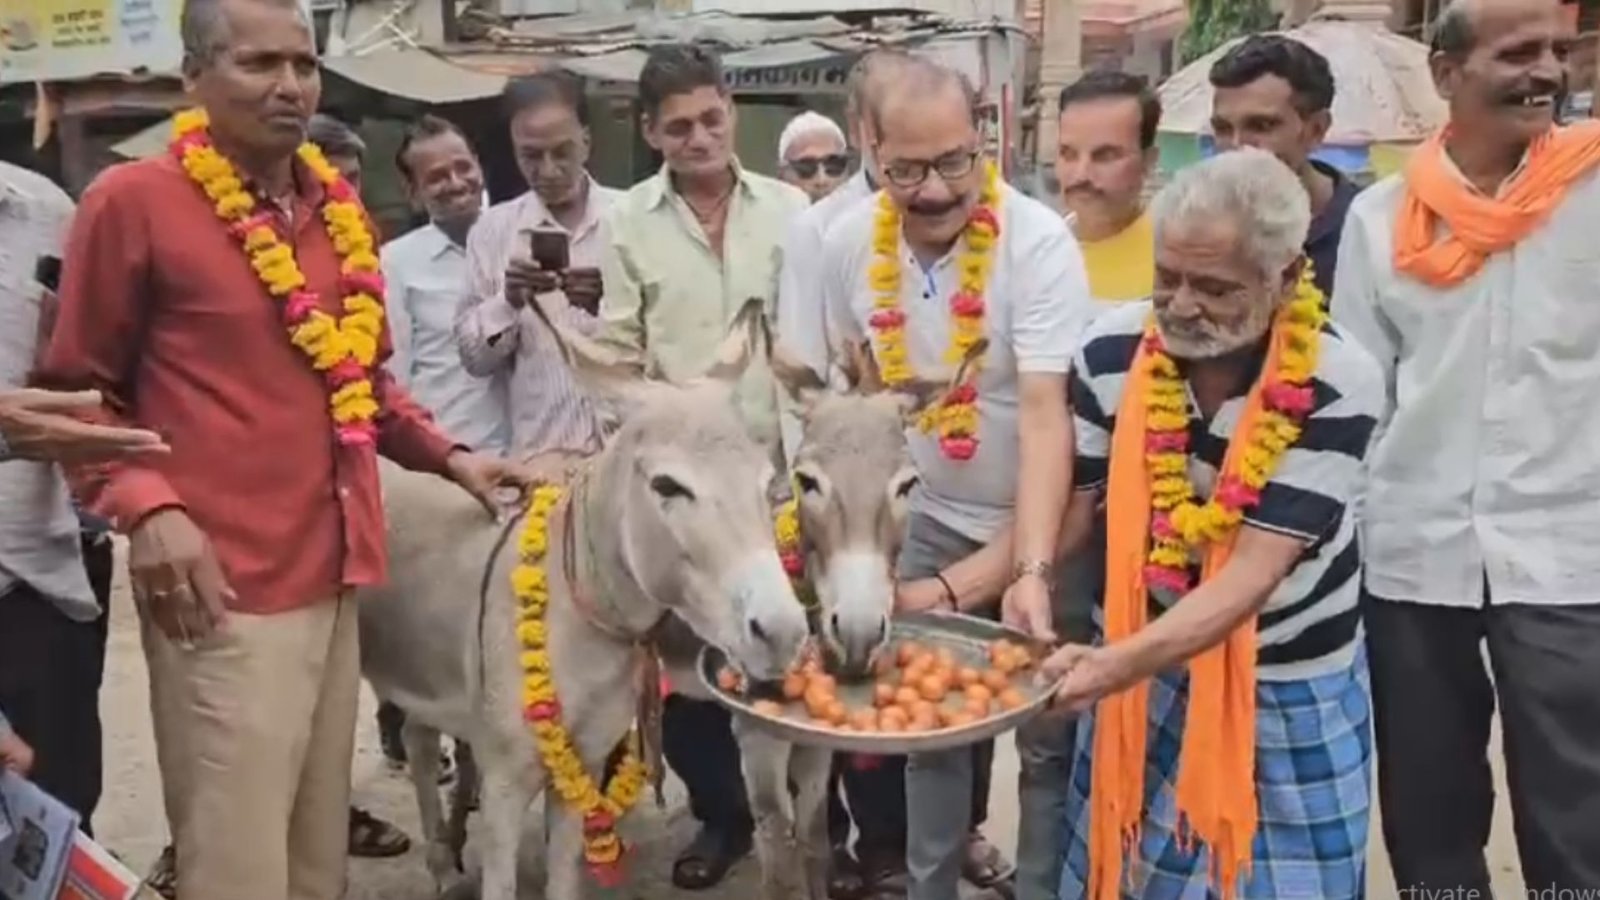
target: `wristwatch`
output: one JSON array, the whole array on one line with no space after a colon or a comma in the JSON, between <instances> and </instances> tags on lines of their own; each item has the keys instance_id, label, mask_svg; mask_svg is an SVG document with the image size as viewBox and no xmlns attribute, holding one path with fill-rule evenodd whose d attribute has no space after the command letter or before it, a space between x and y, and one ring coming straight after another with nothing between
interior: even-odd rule
<instances>
[{"instance_id":1,"label":"wristwatch","mask_svg":"<svg viewBox=\"0 0 1600 900\"><path fill-rule=\"evenodd\" d=\"M1050 563L1040 560L1018 560L1013 564L1011 583L1015 583L1028 576L1037 576L1048 586L1053 585L1053 567Z\"/></svg>"}]
</instances>

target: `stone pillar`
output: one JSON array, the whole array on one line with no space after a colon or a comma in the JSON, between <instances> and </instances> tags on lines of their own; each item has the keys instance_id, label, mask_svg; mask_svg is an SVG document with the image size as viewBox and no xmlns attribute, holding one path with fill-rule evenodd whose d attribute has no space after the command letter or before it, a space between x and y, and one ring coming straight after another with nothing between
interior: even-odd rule
<instances>
[{"instance_id":1,"label":"stone pillar","mask_svg":"<svg viewBox=\"0 0 1600 900\"><path fill-rule=\"evenodd\" d=\"M1038 98L1038 126L1036 136L1036 162L1042 167L1053 167L1058 148L1057 142L1058 128L1057 100L1062 89L1080 77L1082 70L1081 52L1082 48L1080 0L1042 0L1042 30Z\"/></svg>"}]
</instances>

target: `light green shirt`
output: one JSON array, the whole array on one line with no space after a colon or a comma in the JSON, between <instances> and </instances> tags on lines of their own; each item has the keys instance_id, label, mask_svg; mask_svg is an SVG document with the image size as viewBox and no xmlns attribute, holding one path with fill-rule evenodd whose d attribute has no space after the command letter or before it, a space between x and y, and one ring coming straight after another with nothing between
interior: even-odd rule
<instances>
[{"instance_id":1,"label":"light green shirt","mask_svg":"<svg viewBox=\"0 0 1600 900\"><path fill-rule=\"evenodd\" d=\"M689 380L706 372L734 317L749 298L762 298L770 321L774 314L783 243L793 220L810 205L805 194L793 186L736 167L738 184L730 201L724 233L724 252L719 258L688 205L673 188L666 169L629 190L610 212L611 243L602 261L601 342L636 363L671 380ZM777 396L770 370L760 359L753 361L738 388L740 411L754 438L772 447L778 443Z\"/></svg>"}]
</instances>

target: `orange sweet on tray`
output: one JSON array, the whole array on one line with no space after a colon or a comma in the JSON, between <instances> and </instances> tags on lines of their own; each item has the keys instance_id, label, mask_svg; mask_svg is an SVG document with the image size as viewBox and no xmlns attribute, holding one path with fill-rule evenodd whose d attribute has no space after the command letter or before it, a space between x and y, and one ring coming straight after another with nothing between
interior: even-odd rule
<instances>
[{"instance_id":1,"label":"orange sweet on tray","mask_svg":"<svg viewBox=\"0 0 1600 900\"><path fill-rule=\"evenodd\" d=\"M765 698L753 701L752 709L762 716L795 718L842 733L879 734L913 734L969 727L996 714L1021 708L1029 702L1020 682L1035 661L1026 646L1004 639L989 642L976 659L949 646L904 640L886 648L873 662L871 689L864 695L853 689L845 697L835 676L825 671L820 654L809 651L783 679L779 689L784 702ZM745 691L744 680L733 670L725 667L717 672L716 685L725 692L739 694ZM853 706L850 697L863 699Z\"/></svg>"}]
</instances>

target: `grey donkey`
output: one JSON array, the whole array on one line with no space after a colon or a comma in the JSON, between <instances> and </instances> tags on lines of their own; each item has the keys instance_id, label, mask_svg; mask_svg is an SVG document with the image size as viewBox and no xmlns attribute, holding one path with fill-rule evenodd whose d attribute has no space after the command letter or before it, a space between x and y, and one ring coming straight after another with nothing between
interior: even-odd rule
<instances>
[{"instance_id":1,"label":"grey donkey","mask_svg":"<svg viewBox=\"0 0 1600 900\"><path fill-rule=\"evenodd\" d=\"M807 580L818 598L817 629L831 668L847 676L866 676L887 643L894 596L894 565L903 538L908 502L918 480L904 436L926 406L947 391L948 383L919 381L895 391L885 390L868 348L852 346L841 366L847 390L831 392L819 375L769 344L772 373L791 399L804 427L791 469L792 489L797 495ZM783 742L744 719L735 724L756 832L756 851L761 870L763 900L826 900L831 847L825 817L831 752ZM664 646L665 661L678 689L707 696L692 669L698 644L690 638Z\"/></svg>"},{"instance_id":2,"label":"grey donkey","mask_svg":"<svg viewBox=\"0 0 1600 900\"><path fill-rule=\"evenodd\" d=\"M772 531L768 486L774 475L769 455L748 436L731 403L733 385L753 357L759 307L742 311L706 377L682 385L648 380L584 338L558 330L581 382L618 413L620 426L601 452L587 462L588 488L551 514L548 568L552 596L547 615L553 672L567 726L590 773L597 776L634 721L637 705L636 651L669 613L701 639L722 647L750 680L775 679L796 663L808 638L806 616L780 564ZM459 851L445 831L436 782L439 733L469 742L482 778L482 899L516 900L518 851L526 811L549 783L521 709L521 673L509 574L516 561L516 522L496 524L469 498L442 480L385 466L382 471L392 568L389 586L369 591L361 606L362 670L378 693L407 711L406 741L433 875L442 890L455 876ZM563 805L546 798L547 900L579 900L583 895L582 822ZM579 607L563 574L571 567L592 610ZM559 539L572 516L577 537L569 547Z\"/></svg>"}]
</instances>

